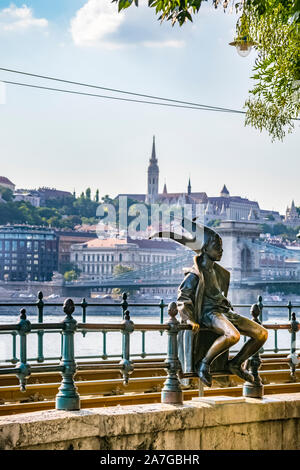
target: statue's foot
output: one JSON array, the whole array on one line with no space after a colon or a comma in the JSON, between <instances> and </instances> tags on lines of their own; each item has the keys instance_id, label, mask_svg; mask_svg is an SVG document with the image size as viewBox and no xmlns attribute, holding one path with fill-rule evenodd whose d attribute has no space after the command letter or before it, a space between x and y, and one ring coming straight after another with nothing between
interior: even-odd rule
<instances>
[{"instance_id":1,"label":"statue's foot","mask_svg":"<svg viewBox=\"0 0 300 470\"><path fill-rule=\"evenodd\" d=\"M212 383L212 378L209 371L209 364L208 364L205 362L200 362L200 365L198 371L198 375L200 379L206 386L211 387Z\"/></svg>"},{"instance_id":2,"label":"statue's foot","mask_svg":"<svg viewBox=\"0 0 300 470\"><path fill-rule=\"evenodd\" d=\"M236 364L231 361L228 361L228 368L231 373L238 376L239 377L244 380L251 383L254 383L255 380L253 375L246 369L243 368L241 364Z\"/></svg>"}]
</instances>

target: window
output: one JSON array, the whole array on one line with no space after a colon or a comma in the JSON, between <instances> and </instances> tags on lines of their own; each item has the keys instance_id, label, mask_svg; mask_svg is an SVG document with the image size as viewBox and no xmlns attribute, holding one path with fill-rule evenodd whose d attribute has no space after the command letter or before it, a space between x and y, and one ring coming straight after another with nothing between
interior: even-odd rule
<instances>
[{"instance_id":1,"label":"window","mask_svg":"<svg viewBox=\"0 0 300 470\"><path fill-rule=\"evenodd\" d=\"M5 241L5 251L10 251L10 241Z\"/></svg>"}]
</instances>

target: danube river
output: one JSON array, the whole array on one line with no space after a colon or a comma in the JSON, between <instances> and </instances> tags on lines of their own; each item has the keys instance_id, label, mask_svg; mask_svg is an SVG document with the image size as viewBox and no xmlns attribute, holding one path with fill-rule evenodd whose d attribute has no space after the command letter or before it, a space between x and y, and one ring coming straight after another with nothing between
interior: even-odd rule
<instances>
[{"instance_id":1,"label":"danube river","mask_svg":"<svg viewBox=\"0 0 300 470\"><path fill-rule=\"evenodd\" d=\"M100 360L103 353L103 332L88 332L85 336L79 331L75 336L75 356L79 359L89 360L86 356L94 360ZM167 352L167 334L149 330L145 335L144 349L149 357L159 354L161 356ZM130 307L131 319L136 324L147 323L160 324L160 309L156 307L146 307L140 308ZM45 359L50 357L52 362L60 357L61 339L60 332L45 332L43 339L43 350ZM110 311L105 316L105 306L101 308L101 314L91 314L86 316L86 321L90 323L120 323L122 319L120 306L110 307ZM122 349L122 336L120 332L115 331L106 333L106 353L114 359L120 358ZM13 355L12 342L12 334L0 334L0 362L9 362ZM141 358L143 335L139 330L131 334L130 351L134 358ZM0 312L0 324L17 323L19 319L17 307L11 307L8 313L7 307L1 307ZM29 360L37 357L38 346L37 333L27 335L27 351ZM277 348L290 350L291 338L290 333L286 330L282 330L278 332ZM288 323L288 317L286 309L282 309L274 317L270 314L264 323ZM51 307L46 307L44 313L44 322L56 323L63 320L64 315L51 314ZM28 319L32 322L38 322L36 307L27 307ZM264 349L273 349L275 333L269 330L269 336ZM81 308L77 307L78 312L73 315L78 322L82 322L81 313ZM240 342L235 346L234 350L240 349L245 339L241 338ZM240 313L249 317L249 309L243 309ZM16 354L19 358L19 338L17 337L17 345ZM165 308L163 322L167 321L167 312ZM297 337L297 347L300 344ZM300 318L300 311L297 316Z\"/></svg>"}]
</instances>

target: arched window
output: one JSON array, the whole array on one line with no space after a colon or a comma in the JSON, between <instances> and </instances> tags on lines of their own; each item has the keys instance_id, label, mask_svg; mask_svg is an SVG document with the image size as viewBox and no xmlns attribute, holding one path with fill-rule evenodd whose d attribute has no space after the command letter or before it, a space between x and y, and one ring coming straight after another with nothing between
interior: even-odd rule
<instances>
[{"instance_id":1,"label":"arched window","mask_svg":"<svg viewBox=\"0 0 300 470\"><path fill-rule=\"evenodd\" d=\"M247 276L252 270L252 258L251 253L248 247L244 247L241 252L241 267L242 275Z\"/></svg>"}]
</instances>

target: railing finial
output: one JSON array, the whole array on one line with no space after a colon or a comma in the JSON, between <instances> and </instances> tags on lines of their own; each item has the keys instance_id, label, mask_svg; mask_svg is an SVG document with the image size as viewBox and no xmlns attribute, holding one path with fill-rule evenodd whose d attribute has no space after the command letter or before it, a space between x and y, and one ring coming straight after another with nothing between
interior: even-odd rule
<instances>
[{"instance_id":1,"label":"railing finial","mask_svg":"<svg viewBox=\"0 0 300 470\"><path fill-rule=\"evenodd\" d=\"M73 300L71 298L64 300L63 309L64 313L68 316L71 316L75 309L75 306Z\"/></svg>"},{"instance_id":2,"label":"railing finial","mask_svg":"<svg viewBox=\"0 0 300 470\"><path fill-rule=\"evenodd\" d=\"M20 311L20 319L22 320L26 320L27 316L26 315L26 309L24 308L23 307Z\"/></svg>"}]
</instances>

